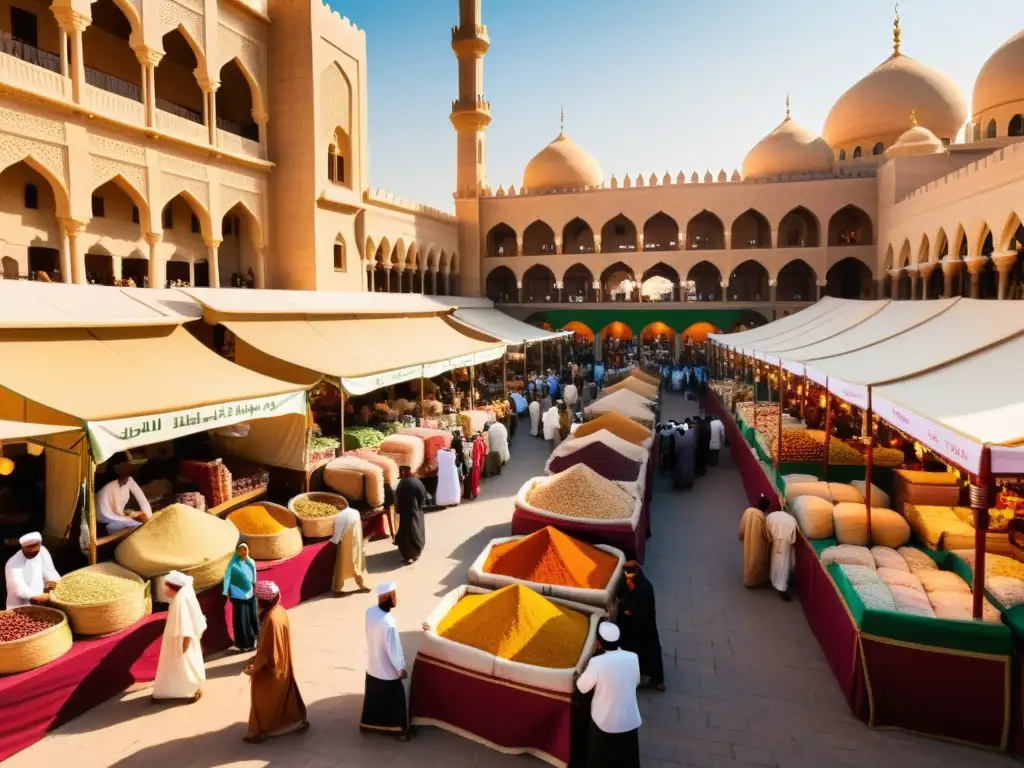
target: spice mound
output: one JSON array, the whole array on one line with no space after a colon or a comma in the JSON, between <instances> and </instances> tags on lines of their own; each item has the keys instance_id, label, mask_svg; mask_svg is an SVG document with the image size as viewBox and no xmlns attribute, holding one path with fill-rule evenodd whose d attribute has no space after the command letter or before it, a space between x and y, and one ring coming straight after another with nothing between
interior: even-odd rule
<instances>
[{"instance_id":1,"label":"spice mound","mask_svg":"<svg viewBox=\"0 0 1024 768\"><path fill-rule=\"evenodd\" d=\"M583 437L599 430L606 429L621 438L638 445L651 438L651 431L630 418L615 412L608 412L584 423L576 431L576 437Z\"/></svg>"},{"instance_id":2,"label":"spice mound","mask_svg":"<svg viewBox=\"0 0 1024 768\"><path fill-rule=\"evenodd\" d=\"M630 494L617 484L602 477L584 464L578 464L543 481L527 493L526 500L529 504L540 509L565 516L590 519L619 520L631 518L636 500Z\"/></svg>"},{"instance_id":3,"label":"spice mound","mask_svg":"<svg viewBox=\"0 0 1024 768\"><path fill-rule=\"evenodd\" d=\"M171 570L185 571L231 555L238 540L239 531L230 522L182 504L175 504L154 513L151 519L118 545L115 551L115 561L145 579L164 574Z\"/></svg>"},{"instance_id":4,"label":"spice mound","mask_svg":"<svg viewBox=\"0 0 1024 768\"><path fill-rule=\"evenodd\" d=\"M584 464L594 470L607 479L615 481L634 482L638 480L640 471L641 463L628 458L604 443L593 442L568 455L559 457L551 461L549 467L552 472L560 472L578 464Z\"/></svg>"},{"instance_id":5,"label":"spice mound","mask_svg":"<svg viewBox=\"0 0 1024 768\"><path fill-rule=\"evenodd\" d=\"M134 580L112 574L83 570L70 573L61 579L51 594L56 602L71 605L79 605L105 603L133 594L142 588L142 584Z\"/></svg>"},{"instance_id":6,"label":"spice mound","mask_svg":"<svg viewBox=\"0 0 1024 768\"><path fill-rule=\"evenodd\" d=\"M576 667L589 631L589 618L584 614L556 604L528 588L512 584L493 593L465 595L441 622L437 629L438 635L458 643L473 647L501 658L533 666L560 669Z\"/></svg>"},{"instance_id":7,"label":"spice mound","mask_svg":"<svg viewBox=\"0 0 1024 768\"><path fill-rule=\"evenodd\" d=\"M282 532L289 527L277 520L268 509L261 505L250 505L241 508L229 514L227 519L244 535L270 535Z\"/></svg>"},{"instance_id":8,"label":"spice mound","mask_svg":"<svg viewBox=\"0 0 1024 768\"><path fill-rule=\"evenodd\" d=\"M292 504L296 513L300 517L309 519L329 517L338 514L341 510L336 506L327 502L315 501L308 498L295 500Z\"/></svg>"},{"instance_id":9,"label":"spice mound","mask_svg":"<svg viewBox=\"0 0 1024 768\"><path fill-rule=\"evenodd\" d=\"M548 526L521 539L493 546L483 569L487 573L502 575L536 583L587 589L604 589L609 583L618 561L615 556L597 548L579 541L552 527Z\"/></svg>"},{"instance_id":10,"label":"spice mound","mask_svg":"<svg viewBox=\"0 0 1024 768\"><path fill-rule=\"evenodd\" d=\"M35 613L23 612L16 609L14 610L0 611L0 643L11 642L23 639L42 632L57 624L60 620L60 614L48 614L44 619L42 613Z\"/></svg>"}]
</instances>

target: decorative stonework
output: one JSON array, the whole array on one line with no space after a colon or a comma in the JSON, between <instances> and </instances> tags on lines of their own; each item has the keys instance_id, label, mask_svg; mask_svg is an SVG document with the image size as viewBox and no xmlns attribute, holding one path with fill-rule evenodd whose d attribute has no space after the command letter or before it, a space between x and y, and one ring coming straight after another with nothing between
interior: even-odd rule
<instances>
[{"instance_id":1,"label":"decorative stonework","mask_svg":"<svg viewBox=\"0 0 1024 768\"><path fill-rule=\"evenodd\" d=\"M63 144L66 140L64 124L58 121L41 117L24 112L0 108L0 127L8 129L13 133L26 135L38 139Z\"/></svg>"},{"instance_id":2,"label":"decorative stonework","mask_svg":"<svg viewBox=\"0 0 1024 768\"><path fill-rule=\"evenodd\" d=\"M222 3L218 7L218 18L220 26L225 26L243 36L255 41L261 40L263 33L263 26L259 23L239 14L236 13L228 6Z\"/></svg>"},{"instance_id":3,"label":"decorative stonework","mask_svg":"<svg viewBox=\"0 0 1024 768\"><path fill-rule=\"evenodd\" d=\"M242 190L221 184L220 189L220 210L222 214L226 214L235 205L240 202L245 206L256 220L258 226L263 214L262 197L254 192Z\"/></svg>"},{"instance_id":4,"label":"decorative stonework","mask_svg":"<svg viewBox=\"0 0 1024 768\"><path fill-rule=\"evenodd\" d=\"M258 179L248 176L227 171L221 171L221 183L239 190L257 193L262 193L262 185Z\"/></svg>"},{"instance_id":5,"label":"decorative stonework","mask_svg":"<svg viewBox=\"0 0 1024 768\"><path fill-rule=\"evenodd\" d=\"M202 165L176 156L163 154L165 155L161 155L160 166L162 170L181 176L193 178L201 181L206 182L207 176L206 167Z\"/></svg>"},{"instance_id":6,"label":"decorative stonework","mask_svg":"<svg viewBox=\"0 0 1024 768\"><path fill-rule=\"evenodd\" d=\"M250 76L260 85L262 77L262 62L261 47L253 40L246 37L222 23L218 27L217 70L236 57L241 61Z\"/></svg>"},{"instance_id":7,"label":"decorative stonework","mask_svg":"<svg viewBox=\"0 0 1024 768\"><path fill-rule=\"evenodd\" d=\"M352 96L350 83L337 63L331 63L321 75L319 87L320 105L321 140L324 147L332 142L336 129L340 127L353 139L351 127L352 121L351 108Z\"/></svg>"},{"instance_id":8,"label":"decorative stonework","mask_svg":"<svg viewBox=\"0 0 1024 768\"><path fill-rule=\"evenodd\" d=\"M187 192L208 211L210 206L209 185L206 181L181 176L171 173L163 172L160 181L162 197L162 206L182 192Z\"/></svg>"},{"instance_id":9,"label":"decorative stonework","mask_svg":"<svg viewBox=\"0 0 1024 768\"><path fill-rule=\"evenodd\" d=\"M145 167L118 160L103 157L91 156L91 176L94 189L109 181L118 175L122 177L148 202L148 186Z\"/></svg>"},{"instance_id":10,"label":"decorative stonework","mask_svg":"<svg viewBox=\"0 0 1024 768\"><path fill-rule=\"evenodd\" d=\"M201 49L197 58L205 59L205 34L202 14L189 8L185 5L174 0L160 0L159 13L159 28L161 36L181 25L185 29Z\"/></svg>"},{"instance_id":11,"label":"decorative stonework","mask_svg":"<svg viewBox=\"0 0 1024 768\"><path fill-rule=\"evenodd\" d=\"M65 147L6 132L0 131L0 169L4 169L8 166L28 158L32 159L51 174L62 186L61 192L66 198L68 185L67 154Z\"/></svg>"},{"instance_id":12,"label":"decorative stonework","mask_svg":"<svg viewBox=\"0 0 1024 768\"><path fill-rule=\"evenodd\" d=\"M145 165L145 151L142 147L117 140L90 133L89 138L90 154L99 155L140 165Z\"/></svg>"}]
</instances>

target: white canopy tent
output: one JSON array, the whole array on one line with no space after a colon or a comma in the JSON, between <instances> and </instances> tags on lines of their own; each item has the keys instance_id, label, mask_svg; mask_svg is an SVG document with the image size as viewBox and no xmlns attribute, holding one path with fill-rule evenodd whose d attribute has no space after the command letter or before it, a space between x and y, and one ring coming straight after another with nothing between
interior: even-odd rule
<instances>
[{"instance_id":1,"label":"white canopy tent","mask_svg":"<svg viewBox=\"0 0 1024 768\"><path fill-rule=\"evenodd\" d=\"M890 301L877 301L855 302L843 305L839 310L819 319L819 321L801 327L767 341L756 343L753 353L756 358L775 365L779 365L779 356L786 350L829 339L860 324L886 307Z\"/></svg>"},{"instance_id":2,"label":"white canopy tent","mask_svg":"<svg viewBox=\"0 0 1024 768\"><path fill-rule=\"evenodd\" d=\"M779 335L807 325L840 310L842 306L851 303L847 300L825 297L814 304L790 315L778 319L763 326L746 331L726 334L709 334L708 338L727 349L734 350L752 349L758 342L777 337Z\"/></svg>"}]
</instances>

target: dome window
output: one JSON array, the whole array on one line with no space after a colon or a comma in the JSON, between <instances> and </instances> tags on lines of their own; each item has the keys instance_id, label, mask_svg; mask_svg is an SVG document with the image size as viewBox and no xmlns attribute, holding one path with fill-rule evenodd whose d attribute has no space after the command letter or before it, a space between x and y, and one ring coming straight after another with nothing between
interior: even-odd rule
<instances>
[{"instance_id":1,"label":"dome window","mask_svg":"<svg viewBox=\"0 0 1024 768\"><path fill-rule=\"evenodd\" d=\"M1024 136L1024 115L1020 114L1016 114L1009 122L1008 131L1008 136L1013 137L1020 137Z\"/></svg>"},{"instance_id":2,"label":"dome window","mask_svg":"<svg viewBox=\"0 0 1024 768\"><path fill-rule=\"evenodd\" d=\"M989 122L986 128L986 139L993 139L997 137L997 126L996 121L993 119L989 121Z\"/></svg>"},{"instance_id":3,"label":"dome window","mask_svg":"<svg viewBox=\"0 0 1024 768\"><path fill-rule=\"evenodd\" d=\"M862 154L862 150L860 146L856 146L853 151L853 156L852 154L853 159L857 159L861 158Z\"/></svg>"},{"instance_id":4,"label":"dome window","mask_svg":"<svg viewBox=\"0 0 1024 768\"><path fill-rule=\"evenodd\" d=\"M884 147L882 142L878 142L873 146L872 154L875 156L882 155Z\"/></svg>"},{"instance_id":5,"label":"dome window","mask_svg":"<svg viewBox=\"0 0 1024 768\"><path fill-rule=\"evenodd\" d=\"M846 160L846 153L845 149L839 151L839 161L841 162L845 162Z\"/></svg>"}]
</instances>

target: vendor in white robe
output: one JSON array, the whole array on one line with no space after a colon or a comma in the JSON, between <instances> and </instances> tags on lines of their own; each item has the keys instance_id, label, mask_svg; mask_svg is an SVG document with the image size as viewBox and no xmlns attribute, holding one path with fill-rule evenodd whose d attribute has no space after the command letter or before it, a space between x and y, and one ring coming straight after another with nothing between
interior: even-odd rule
<instances>
[{"instance_id":1,"label":"vendor in white robe","mask_svg":"<svg viewBox=\"0 0 1024 768\"><path fill-rule=\"evenodd\" d=\"M117 477L102 487L96 496L95 505L97 522L105 525L108 534L124 529L139 527L152 516L152 509L141 488L132 476L132 465L126 461L114 467ZM140 508L140 512L131 512L125 511L130 497L134 497Z\"/></svg>"},{"instance_id":2,"label":"vendor in white robe","mask_svg":"<svg viewBox=\"0 0 1024 768\"><path fill-rule=\"evenodd\" d=\"M770 575L772 585L784 600L790 600L789 581L795 562L795 552L794 548L797 532L797 524L795 518L787 512L781 511L776 511L767 515L765 522L766 531L771 540Z\"/></svg>"},{"instance_id":3,"label":"vendor in white robe","mask_svg":"<svg viewBox=\"0 0 1024 768\"><path fill-rule=\"evenodd\" d=\"M165 626L162 638L158 666L152 697L154 703L165 700L183 700L191 703L199 700L206 677L201 640L207 624L194 590L192 578L177 571L171 571L165 578L165 590L170 599Z\"/></svg>"},{"instance_id":4,"label":"vendor in white robe","mask_svg":"<svg viewBox=\"0 0 1024 768\"><path fill-rule=\"evenodd\" d=\"M56 570L49 552L42 544L42 536L37 532L23 535L19 540L21 551L14 554L5 564L6 602L7 609L34 604L47 604L50 600L49 593L60 580L60 575Z\"/></svg>"},{"instance_id":5,"label":"vendor in white robe","mask_svg":"<svg viewBox=\"0 0 1024 768\"><path fill-rule=\"evenodd\" d=\"M459 480L458 471L455 464L455 452L450 449L443 449L438 451L437 458L438 467L437 476L437 487L435 495L435 504L440 507L457 506L461 500L460 488L461 484Z\"/></svg>"},{"instance_id":6,"label":"vendor in white robe","mask_svg":"<svg viewBox=\"0 0 1024 768\"><path fill-rule=\"evenodd\" d=\"M576 385L570 382L564 387L562 399L570 410L575 410L575 407L579 400L579 394Z\"/></svg>"},{"instance_id":7,"label":"vendor in white robe","mask_svg":"<svg viewBox=\"0 0 1024 768\"><path fill-rule=\"evenodd\" d=\"M549 442L551 449L557 448L561 441L560 430L559 412L557 408L550 408L544 414L541 419L544 439Z\"/></svg>"},{"instance_id":8,"label":"vendor in white robe","mask_svg":"<svg viewBox=\"0 0 1024 768\"><path fill-rule=\"evenodd\" d=\"M540 428L541 406L536 394L534 394L528 407L531 425L531 435L537 437L540 433Z\"/></svg>"},{"instance_id":9,"label":"vendor in white robe","mask_svg":"<svg viewBox=\"0 0 1024 768\"><path fill-rule=\"evenodd\" d=\"M350 578L354 579L360 593L370 591L364 584L364 577L367 571L361 518L359 512L351 507L347 507L335 519L331 542L338 546L332 584L332 592L336 595L344 595L344 584Z\"/></svg>"},{"instance_id":10,"label":"vendor in white robe","mask_svg":"<svg viewBox=\"0 0 1024 768\"><path fill-rule=\"evenodd\" d=\"M497 453L501 465L507 464L510 459L509 438L507 429L503 423L497 421L490 424L486 430L488 439L488 445L490 453Z\"/></svg>"}]
</instances>

